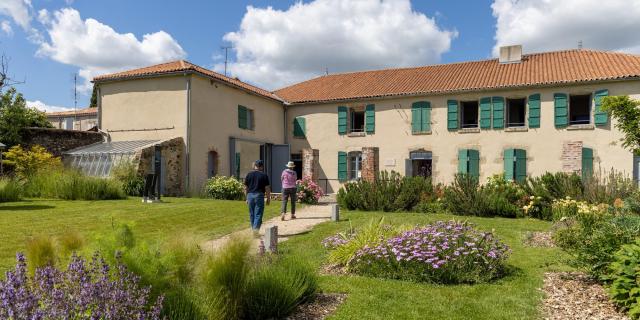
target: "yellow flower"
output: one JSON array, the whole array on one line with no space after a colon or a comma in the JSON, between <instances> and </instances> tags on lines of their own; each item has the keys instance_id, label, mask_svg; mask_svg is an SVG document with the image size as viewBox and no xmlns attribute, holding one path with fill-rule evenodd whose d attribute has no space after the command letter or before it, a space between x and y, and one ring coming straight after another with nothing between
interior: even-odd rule
<instances>
[{"instance_id":1,"label":"yellow flower","mask_svg":"<svg viewBox=\"0 0 640 320\"><path fill-rule=\"evenodd\" d=\"M617 197L614 201L613 206L616 208L622 208L624 205L624 201L622 199L618 198Z\"/></svg>"}]
</instances>

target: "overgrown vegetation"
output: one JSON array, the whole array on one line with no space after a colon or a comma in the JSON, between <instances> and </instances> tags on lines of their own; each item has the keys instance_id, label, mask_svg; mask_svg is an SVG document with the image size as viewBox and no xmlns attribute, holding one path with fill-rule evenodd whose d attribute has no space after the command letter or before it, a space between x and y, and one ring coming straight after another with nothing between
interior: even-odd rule
<instances>
[{"instance_id":1,"label":"overgrown vegetation","mask_svg":"<svg viewBox=\"0 0 640 320\"><path fill-rule=\"evenodd\" d=\"M16 181L12 179L6 178L0 178L0 203L5 202L13 202L21 200L22 189L20 184Z\"/></svg>"},{"instance_id":2,"label":"overgrown vegetation","mask_svg":"<svg viewBox=\"0 0 640 320\"><path fill-rule=\"evenodd\" d=\"M606 280L610 282L608 290L612 300L624 310L628 312L629 316L633 319L640 319L640 239L636 239L635 243L624 245L621 248L614 256L614 261L610 264L609 269L610 274Z\"/></svg>"},{"instance_id":3,"label":"overgrown vegetation","mask_svg":"<svg viewBox=\"0 0 640 320\"><path fill-rule=\"evenodd\" d=\"M12 169L16 178L24 181L42 171L49 171L61 169L62 165L60 157L55 157L43 147L38 145L34 145L29 149L24 149L19 145L10 148L7 152L3 153L3 164Z\"/></svg>"},{"instance_id":4,"label":"overgrown vegetation","mask_svg":"<svg viewBox=\"0 0 640 320\"><path fill-rule=\"evenodd\" d=\"M127 161L121 161L114 166L111 170L111 177L122 184L122 186L124 193L130 196L141 196L144 188L144 179L138 174L137 165L132 161L125 160Z\"/></svg>"},{"instance_id":5,"label":"overgrown vegetation","mask_svg":"<svg viewBox=\"0 0 640 320\"><path fill-rule=\"evenodd\" d=\"M214 176L207 181L204 187L204 192L207 197L215 199L226 200L244 200L244 187L243 183L238 180L234 177L218 176Z\"/></svg>"},{"instance_id":6,"label":"overgrown vegetation","mask_svg":"<svg viewBox=\"0 0 640 320\"><path fill-rule=\"evenodd\" d=\"M113 179L88 176L77 170L71 169L61 169L53 171L41 171L29 177L24 186L24 196L34 198L51 198L67 200L105 200L122 199L127 198L121 183Z\"/></svg>"}]
</instances>

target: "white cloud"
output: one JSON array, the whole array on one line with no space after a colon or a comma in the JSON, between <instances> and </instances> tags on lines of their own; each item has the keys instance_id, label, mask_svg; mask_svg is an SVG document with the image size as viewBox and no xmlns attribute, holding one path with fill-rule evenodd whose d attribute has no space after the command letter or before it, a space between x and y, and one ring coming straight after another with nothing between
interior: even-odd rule
<instances>
[{"instance_id":1,"label":"white cloud","mask_svg":"<svg viewBox=\"0 0 640 320\"><path fill-rule=\"evenodd\" d=\"M32 18L30 12L31 8L32 8L30 0L2 0L0 3L0 15L10 16L15 22L17 24L25 30L30 30L30 23Z\"/></svg>"},{"instance_id":2,"label":"white cloud","mask_svg":"<svg viewBox=\"0 0 640 320\"><path fill-rule=\"evenodd\" d=\"M0 29L4 34L8 36L12 36L13 34L13 30L9 21L8 21L5 20L0 22Z\"/></svg>"},{"instance_id":3,"label":"white cloud","mask_svg":"<svg viewBox=\"0 0 640 320\"><path fill-rule=\"evenodd\" d=\"M457 31L442 30L433 19L412 10L410 0L316 0L308 3L299 2L284 11L248 6L238 31L225 34L224 39L232 44L236 53L236 61L229 64L229 73L244 80L272 89L320 75L328 68L330 73L428 64L438 62L442 53L449 50L452 39L457 36ZM217 63L214 68L219 71L223 68L223 63Z\"/></svg>"},{"instance_id":4,"label":"white cloud","mask_svg":"<svg viewBox=\"0 0 640 320\"><path fill-rule=\"evenodd\" d=\"M48 112L68 111L73 110L73 108L48 105L40 100L35 100L37 101L26 101L27 107L37 109L41 111Z\"/></svg>"},{"instance_id":5,"label":"white cloud","mask_svg":"<svg viewBox=\"0 0 640 320\"><path fill-rule=\"evenodd\" d=\"M618 0L561 0L494 0L492 6L493 14L497 19L495 39L496 43L492 54L497 55L500 46L516 44L522 44L525 52L536 52L563 49L577 48L578 42L582 41L584 48L623 51L633 53L640 53L640 39L637 35L637 30L640 30L640 1Z\"/></svg>"},{"instance_id":6,"label":"white cloud","mask_svg":"<svg viewBox=\"0 0 640 320\"><path fill-rule=\"evenodd\" d=\"M138 40L133 33L119 33L109 26L90 18L83 20L77 10L67 8L55 11L51 14L41 10L38 15L40 20L46 27L49 38L41 43L38 50L38 55L48 57L58 62L79 67L79 75L86 80L82 89L86 92L92 88L89 82L96 75L156 64L185 57L186 53L172 36L163 31L143 35L142 40Z\"/></svg>"}]
</instances>

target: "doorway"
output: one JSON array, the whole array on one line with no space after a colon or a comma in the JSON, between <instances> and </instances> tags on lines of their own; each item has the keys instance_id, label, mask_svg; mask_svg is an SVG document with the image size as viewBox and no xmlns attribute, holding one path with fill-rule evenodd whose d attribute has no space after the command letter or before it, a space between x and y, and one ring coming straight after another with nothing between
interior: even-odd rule
<instances>
[{"instance_id":1,"label":"doorway","mask_svg":"<svg viewBox=\"0 0 640 320\"><path fill-rule=\"evenodd\" d=\"M298 153L296 154L291 154L291 160L294 164L295 166L294 171L296 172L297 176L298 179L302 179L303 170L302 165L303 167L302 154Z\"/></svg>"},{"instance_id":2,"label":"doorway","mask_svg":"<svg viewBox=\"0 0 640 320\"><path fill-rule=\"evenodd\" d=\"M426 178L432 176L432 152L423 150L419 150L410 152L411 170L413 177L421 177Z\"/></svg>"},{"instance_id":3,"label":"doorway","mask_svg":"<svg viewBox=\"0 0 640 320\"><path fill-rule=\"evenodd\" d=\"M208 154L208 165L207 174L208 178L211 178L217 175L218 175L218 153L215 151L209 151Z\"/></svg>"}]
</instances>

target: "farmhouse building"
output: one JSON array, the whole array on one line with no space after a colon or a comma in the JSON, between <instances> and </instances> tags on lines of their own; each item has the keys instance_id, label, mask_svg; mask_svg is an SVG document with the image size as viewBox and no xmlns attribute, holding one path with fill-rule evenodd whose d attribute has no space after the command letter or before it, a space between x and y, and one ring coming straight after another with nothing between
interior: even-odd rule
<instances>
[{"instance_id":1,"label":"farmhouse building","mask_svg":"<svg viewBox=\"0 0 640 320\"><path fill-rule=\"evenodd\" d=\"M494 174L504 173L507 178L517 180L547 172L563 171L584 174L597 170L614 168L632 174L636 168L637 159L620 145L621 134L615 127L615 123L601 108L602 99L609 95L627 95L640 100L640 56L620 53L585 50L570 50L522 55L521 46L503 47L499 58L480 61L326 75L271 92L184 61L178 61L98 77L93 80L98 87L98 128L108 136L110 143L144 141L152 143L177 140L182 147L171 149L181 154L166 157L164 179L178 175L184 192L199 192L208 177L215 175L244 176L251 168L252 161L260 158L266 161L268 174L276 178L287 160L297 161L301 174L312 177L329 193L336 192L342 183L355 179L372 179L379 170L396 171L408 175L430 176L438 182L450 182L456 172L463 172L485 179Z\"/></svg>"}]
</instances>

